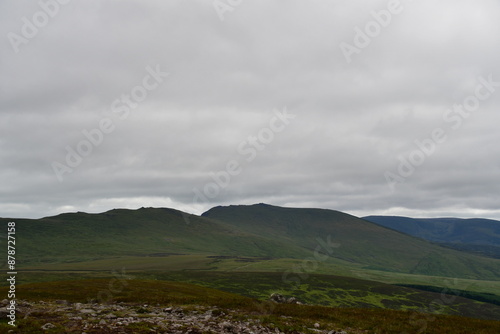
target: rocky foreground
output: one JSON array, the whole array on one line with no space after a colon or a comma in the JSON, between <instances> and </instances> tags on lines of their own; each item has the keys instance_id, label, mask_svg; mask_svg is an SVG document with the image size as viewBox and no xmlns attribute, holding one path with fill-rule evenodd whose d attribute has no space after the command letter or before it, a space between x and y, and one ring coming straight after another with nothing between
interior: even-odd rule
<instances>
[{"instance_id":1,"label":"rocky foreground","mask_svg":"<svg viewBox=\"0 0 500 334\"><path fill-rule=\"evenodd\" d=\"M38 326L41 333L45 332L52 333L160 333L183 334L204 334L237 333L256 334L285 333L271 323L267 322L265 324L257 317L242 315L241 312L230 310L222 310L212 307L197 306L177 307L168 307L125 303L107 304L96 304L70 303L63 300L51 302L35 302L19 301L17 311L17 324L21 325L25 319L35 320L23 326ZM319 323L313 323L301 330L293 330L285 332L297 334L304 333L337 334L360 333L353 330L339 330L323 329ZM6 301L2 301L3 305L0 311L3 318L6 314ZM22 328L13 328L12 332L23 333Z\"/></svg>"}]
</instances>

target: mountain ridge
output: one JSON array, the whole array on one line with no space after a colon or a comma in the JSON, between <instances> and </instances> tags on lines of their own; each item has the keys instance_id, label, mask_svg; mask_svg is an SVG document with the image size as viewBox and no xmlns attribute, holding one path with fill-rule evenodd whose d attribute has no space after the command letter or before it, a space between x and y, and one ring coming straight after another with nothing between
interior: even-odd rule
<instances>
[{"instance_id":1,"label":"mountain ridge","mask_svg":"<svg viewBox=\"0 0 500 334\"><path fill-rule=\"evenodd\" d=\"M455 218L451 217L441 218L415 218L400 216L367 216L362 218L364 219L389 228L427 240L439 242L452 242L459 243L480 244L494 246L500 246L500 221L496 220L480 218Z\"/></svg>"},{"instance_id":2,"label":"mountain ridge","mask_svg":"<svg viewBox=\"0 0 500 334\"><path fill-rule=\"evenodd\" d=\"M267 205L257 204L258 205L218 206L207 211L202 216L226 222L243 229L259 235L270 235L276 240L287 240L309 249L314 249L317 244L317 236L331 236L332 240L341 244L335 251L334 257L347 261L363 264L371 269L405 272L419 274L436 274L440 276L454 276L459 274L456 269L461 267L460 271L474 271L476 276L493 277L499 277L500 271L499 261L493 261L494 265L486 270L479 269L477 261L482 262L482 257L472 257L464 252L456 253L432 243L378 225L339 211L323 209L286 208Z\"/></svg>"},{"instance_id":3,"label":"mountain ridge","mask_svg":"<svg viewBox=\"0 0 500 334\"><path fill-rule=\"evenodd\" d=\"M81 212L67 213L35 220L25 219L15 219L18 236L20 263L71 262L85 261L120 256L149 256L156 254L199 254L205 256L236 256L299 259L309 258L322 242L331 246L321 251L331 263L352 263L367 269L423 275L500 280L500 261L445 248L339 211L326 209L288 208L259 203L254 205L220 206L212 208L200 216L188 214L175 209L167 208L114 209L98 214L89 214ZM5 224L13 219L1 218L0 222ZM184 219L184 215L189 215L189 222Z\"/></svg>"},{"instance_id":4,"label":"mountain ridge","mask_svg":"<svg viewBox=\"0 0 500 334\"><path fill-rule=\"evenodd\" d=\"M368 216L362 218L388 228L416 237L433 242L445 247L482 255L495 258L500 258L500 221L490 219L478 218L453 218L449 217L443 218L414 218L398 216Z\"/></svg>"}]
</instances>

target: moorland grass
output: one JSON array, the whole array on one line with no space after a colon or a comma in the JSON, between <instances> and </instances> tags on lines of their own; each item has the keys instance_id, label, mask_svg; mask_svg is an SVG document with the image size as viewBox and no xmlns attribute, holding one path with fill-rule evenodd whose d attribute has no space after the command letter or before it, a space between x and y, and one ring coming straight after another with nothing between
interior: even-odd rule
<instances>
[{"instance_id":1,"label":"moorland grass","mask_svg":"<svg viewBox=\"0 0 500 334\"><path fill-rule=\"evenodd\" d=\"M113 292L113 302L120 302L142 304L176 305L181 306L205 305L233 311L241 317L257 317L265 324L270 324L289 333L296 329L310 327L316 322L320 324L322 328L331 329L353 328L362 330L366 330L370 333L415 333L419 332L433 334L451 333L464 334L468 333L485 334L500 333L500 322L455 316L434 315L424 314L412 311L399 311L379 309L337 308L331 307L272 303L204 287L184 283L146 280L128 280L126 285L122 290ZM102 291L109 289L109 279L94 279L88 280L36 283L20 286L19 293L19 298L31 301L66 300L72 302L87 302L95 298ZM5 332L6 324L0 324L0 331ZM30 332L29 327L23 323L26 333ZM7 288L1 288L0 293L5 293Z\"/></svg>"}]
</instances>

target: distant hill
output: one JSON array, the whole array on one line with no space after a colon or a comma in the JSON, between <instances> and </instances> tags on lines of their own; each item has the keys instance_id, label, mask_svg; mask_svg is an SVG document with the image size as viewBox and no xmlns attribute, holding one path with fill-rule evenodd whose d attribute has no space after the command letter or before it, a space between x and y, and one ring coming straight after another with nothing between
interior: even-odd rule
<instances>
[{"instance_id":1,"label":"distant hill","mask_svg":"<svg viewBox=\"0 0 500 334\"><path fill-rule=\"evenodd\" d=\"M291 243L281 243L269 238L242 231L213 220L196 216L189 216L189 221L185 221L184 216L188 214L173 209L161 208L142 208L137 210L117 209L98 214L79 213L67 213L40 219L0 219L1 231L7 231L6 225L8 221L16 221L18 264L49 262L75 262L117 256L153 256L173 254L191 254L289 257L305 257L308 253L303 249ZM0 244L4 243L6 239L0 239Z\"/></svg>"},{"instance_id":2,"label":"distant hill","mask_svg":"<svg viewBox=\"0 0 500 334\"><path fill-rule=\"evenodd\" d=\"M346 261L363 264L366 268L429 275L491 279L500 279L500 261L472 255L445 248L344 213L332 210L318 209L285 208L262 204L248 206L237 206L215 207L206 212L201 216L225 222L239 229L262 236L270 237L277 241L286 242L301 246L312 251L321 244L317 238L325 239L330 238L333 243L339 243L340 247L334 248L331 256Z\"/></svg>"},{"instance_id":3,"label":"distant hill","mask_svg":"<svg viewBox=\"0 0 500 334\"><path fill-rule=\"evenodd\" d=\"M412 236L439 243L444 246L465 251L472 252L494 257L500 257L500 221L487 219L432 218L415 218L392 216L370 216L362 218L382 226L390 228L407 234Z\"/></svg>"},{"instance_id":4,"label":"distant hill","mask_svg":"<svg viewBox=\"0 0 500 334\"><path fill-rule=\"evenodd\" d=\"M493 259L445 248L338 211L319 209L285 208L262 204L247 206L216 207L200 216L190 215L188 220L183 219L187 214L176 210L164 208L143 208L136 210L118 209L99 214L69 213L38 219L15 219L17 240L17 261L20 266L48 263L68 263L127 256L165 256L171 254L200 254L204 256L231 256L264 257L279 259L289 258L303 260L328 254L330 263L355 265L361 268L413 274L496 280L500 280L500 260ZM1 230L6 231L6 224L13 219L0 219ZM5 239L0 238L0 247L5 247Z\"/></svg>"}]
</instances>

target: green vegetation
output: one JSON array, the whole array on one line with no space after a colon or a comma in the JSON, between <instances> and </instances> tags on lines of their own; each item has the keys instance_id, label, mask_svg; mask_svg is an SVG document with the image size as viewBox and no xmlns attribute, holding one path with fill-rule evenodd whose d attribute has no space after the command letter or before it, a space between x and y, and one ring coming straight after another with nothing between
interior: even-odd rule
<instances>
[{"instance_id":1,"label":"green vegetation","mask_svg":"<svg viewBox=\"0 0 500 334\"><path fill-rule=\"evenodd\" d=\"M470 299L488 303L500 306L500 296L490 293L481 293L475 292L456 289L448 289L445 291L449 294L460 296ZM436 292L440 293L443 289L439 287L422 285L398 284L400 286L426 291Z\"/></svg>"},{"instance_id":2,"label":"green vegetation","mask_svg":"<svg viewBox=\"0 0 500 334\"><path fill-rule=\"evenodd\" d=\"M412 311L399 311L378 309L336 308L317 306L286 304L275 304L208 288L191 285L186 283L140 280L128 280L125 288L113 294L113 302L136 303L138 301L152 305L176 305L185 307L207 305L216 307L244 318L258 318L264 324L270 324L288 333L306 328L317 322L324 328L334 330L350 328L354 331L366 330L372 333L398 333L406 332L415 333L421 331L427 333L464 333L490 334L500 331L500 322L467 318L458 316L428 315ZM85 302L98 296L100 292L109 289L109 280L88 280L26 284L19 290L20 298L30 301L46 300L66 300L70 302ZM33 316L19 321L19 327L13 333L36 333L41 323ZM147 329L148 324L144 322L134 325L138 330ZM6 333L10 328L3 322L0 326L0 333ZM56 328L53 333L59 332L62 326L56 322ZM5 293L7 288L1 288L0 293Z\"/></svg>"},{"instance_id":3,"label":"green vegetation","mask_svg":"<svg viewBox=\"0 0 500 334\"><path fill-rule=\"evenodd\" d=\"M47 267L53 264L73 264L78 268L78 263L126 257L149 257L144 261L150 264L168 255L188 255L201 256L216 255L281 259L292 259L323 258L328 255L327 263L341 267L359 266L363 269L396 273L477 279L499 280L500 274L500 260L482 257L442 247L377 225L343 213L331 210L282 208L265 205L216 207L200 217L191 215L187 221L182 212L170 209L113 210L100 214L73 213L35 220L17 220L18 267ZM0 224L4 225L9 219L0 219ZM5 243L5 239L0 239L0 246ZM66 269L71 269L71 265L65 265ZM212 269L208 266L199 269Z\"/></svg>"},{"instance_id":4,"label":"green vegetation","mask_svg":"<svg viewBox=\"0 0 500 334\"><path fill-rule=\"evenodd\" d=\"M441 247L431 243L375 224L338 211L319 209L302 209L277 207L263 204L247 206L216 207L206 212L202 216L222 221L247 232L251 231L257 235L271 237L278 242L287 242L302 246L312 252L321 244L318 240L322 238L324 243L329 236L333 243L338 243L339 247L335 248L330 255L334 258L354 263L363 264L370 269L404 273L477 279L487 279L498 280L500 276L500 260L482 257Z\"/></svg>"},{"instance_id":5,"label":"green vegetation","mask_svg":"<svg viewBox=\"0 0 500 334\"><path fill-rule=\"evenodd\" d=\"M185 221L182 212L170 209L150 209L129 210L119 209L100 214L70 213L36 220L22 219L15 220L17 233L18 265L23 266L29 265L68 262L79 262L119 256L158 256L170 254L217 254L249 256L298 257L307 256L307 251L290 243L286 244L267 238L240 231L212 220L194 216ZM0 226L5 226L10 219L0 219ZM0 239L0 244L5 245L5 239Z\"/></svg>"},{"instance_id":6,"label":"green vegetation","mask_svg":"<svg viewBox=\"0 0 500 334\"><path fill-rule=\"evenodd\" d=\"M453 314L471 317L500 320L500 307L491 304L496 295L456 289L458 282L448 281L445 287L434 287L431 293L378 282L339 276L310 274L301 277L299 282L292 281L288 282L283 280L283 273L253 272L187 271L130 271L117 269L112 271L68 272L23 272L19 277L21 283L25 284L29 282L49 282L59 280L78 280L93 278L114 280L122 278L185 282L216 289L258 299L265 300L273 293L278 293L288 297L296 297L299 301L309 304L340 307L385 308L400 310L418 310L424 312L444 314ZM490 300L480 300L490 304L477 302L477 296L489 296ZM443 297L442 293L448 294Z\"/></svg>"},{"instance_id":7,"label":"green vegetation","mask_svg":"<svg viewBox=\"0 0 500 334\"><path fill-rule=\"evenodd\" d=\"M42 264L25 268L19 278L23 283L39 281L44 277L48 280L58 279L67 273L75 272L73 277L77 277L86 271L88 277L100 277L94 276L109 273L112 269L119 270L124 267L127 272L138 271L168 271L193 270L235 272L270 272L281 273L291 270L304 272L302 266L305 261L297 259L272 259L237 257L216 257L201 255L173 255L160 257L116 257L86 262ZM477 280L421 275L372 270L355 263L348 263L335 259L330 259L319 264L316 270L304 273L326 274L333 274L392 284L405 284L426 285L484 293L498 293L500 289L500 281Z\"/></svg>"},{"instance_id":8,"label":"green vegetation","mask_svg":"<svg viewBox=\"0 0 500 334\"><path fill-rule=\"evenodd\" d=\"M479 318L500 320L500 307L477 302L466 298L475 294L471 292L439 288L435 288L432 293L424 292L409 288L347 277L328 275L306 275L298 284L284 281L282 273L263 273L241 272L236 273L218 272L192 272L152 272L134 273L128 274L132 277L171 281L187 282L263 300L267 299L272 293L279 293L286 297L294 297L307 304L341 307L370 308L386 308L400 310L417 310L425 312L445 314L453 314Z\"/></svg>"},{"instance_id":9,"label":"green vegetation","mask_svg":"<svg viewBox=\"0 0 500 334\"><path fill-rule=\"evenodd\" d=\"M401 232L427 240L443 243L470 245L487 245L500 247L500 221L496 220L474 218L470 219L448 218L413 218L393 216L369 216L362 219L364 219Z\"/></svg>"},{"instance_id":10,"label":"green vegetation","mask_svg":"<svg viewBox=\"0 0 500 334\"><path fill-rule=\"evenodd\" d=\"M362 313L402 319L417 311L499 320L500 260L484 257L447 248L332 210L282 208L262 204L250 206L216 207L199 217L168 209L113 210L100 214L72 213L36 220L16 219L17 255L19 292L28 298L54 298L71 300L92 295L102 282L122 274L133 280L129 288L113 296L124 303L134 296L148 293L144 279L153 288L159 284L168 284L182 295L183 301L168 293L159 293L157 303L202 303L218 306L240 308L247 313L256 311L245 308L250 299L259 305L274 292L317 306L274 305L275 313L262 316L262 321L275 322L274 317L313 309L311 319L328 322L341 326L359 326L371 330L379 328L388 333L405 325L384 323L382 328L364 318L358 322L343 313L347 308L360 317ZM203 303L202 292L207 296L219 296L224 291L228 300L245 300L243 307L236 302L232 307L208 297ZM195 284L198 289L194 297L184 292L185 283ZM71 289L87 280L91 278L87 287L77 293ZM56 292L56 281L64 281L69 290ZM343 316L336 319L325 315L326 311ZM0 227L12 220L0 218ZM389 308L402 313L382 313ZM0 239L0 247L5 247L5 239ZM456 323L466 323L464 317ZM447 301L441 306L435 302Z\"/></svg>"},{"instance_id":11,"label":"green vegetation","mask_svg":"<svg viewBox=\"0 0 500 334\"><path fill-rule=\"evenodd\" d=\"M484 256L500 259L500 246L481 245L473 244L451 243L436 243L441 246L457 250L471 253L479 255Z\"/></svg>"}]
</instances>

